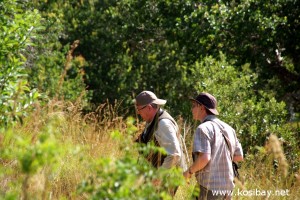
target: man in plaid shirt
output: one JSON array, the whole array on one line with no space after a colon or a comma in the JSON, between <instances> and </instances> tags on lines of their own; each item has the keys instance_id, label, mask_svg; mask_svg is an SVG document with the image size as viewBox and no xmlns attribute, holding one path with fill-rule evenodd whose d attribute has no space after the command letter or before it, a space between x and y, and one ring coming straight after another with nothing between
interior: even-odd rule
<instances>
[{"instance_id":1,"label":"man in plaid shirt","mask_svg":"<svg viewBox=\"0 0 300 200\"><path fill-rule=\"evenodd\" d=\"M193 158L194 162L184 174L184 177L188 179L195 173L196 178L200 188L199 196L195 199L205 200L226 199L231 199L231 194L234 187L234 174L232 165L232 161L243 161L243 153L241 145L238 140L234 129L230 126L216 117L219 114L216 108L217 104L215 97L208 93L201 93L195 98L191 98L193 106L192 107L193 118L200 121L201 123L197 128L194 136L193 153Z\"/></svg>"}]
</instances>

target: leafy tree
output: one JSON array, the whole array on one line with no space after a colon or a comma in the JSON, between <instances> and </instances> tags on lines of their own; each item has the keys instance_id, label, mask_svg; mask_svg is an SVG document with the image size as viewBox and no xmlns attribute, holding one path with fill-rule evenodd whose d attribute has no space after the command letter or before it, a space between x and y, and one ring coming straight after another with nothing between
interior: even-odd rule
<instances>
[{"instance_id":1,"label":"leafy tree","mask_svg":"<svg viewBox=\"0 0 300 200\"><path fill-rule=\"evenodd\" d=\"M281 99L285 97L286 102L299 111L299 77L300 73L299 54L299 18L300 6L297 1L281 0L273 2L268 1L264 1L244 0L246 1L205 1L198 3L194 10L190 13L181 17L178 21L177 31L178 35L177 39L182 44L181 48L186 48L190 55L195 55L187 57L194 59L199 55L210 55L217 56L221 50L229 60L236 60L236 67L242 66L246 63L250 63L250 68L254 70L258 75L256 90L262 89L269 92L276 91L276 97ZM291 101L292 97L296 100Z\"/></svg>"},{"instance_id":2,"label":"leafy tree","mask_svg":"<svg viewBox=\"0 0 300 200\"><path fill-rule=\"evenodd\" d=\"M280 0L272 4L268 1L258 1L250 0L229 2L229 1L154 1L143 1L130 0L126 1L50 1L46 3L40 3L40 8L59 14L65 27L66 37L61 38L63 43L68 43L77 39L81 39L81 44L75 51L86 59L86 82L93 95L92 102L97 103L102 102L108 99L112 102L116 99L122 98L128 104L134 93L146 89L153 90L162 96L173 97L176 93L176 98L182 98L192 83L187 77L191 71L187 67L203 56L219 56L220 49L226 55L228 59L236 61L236 67L242 66L246 63L250 63L250 67L258 74L257 90L262 89L269 92L276 91L276 98L281 98L288 92L288 96L293 96L297 99L297 92L299 76L299 50L298 46L299 12L299 5L296 1ZM297 112L297 100L293 105Z\"/></svg>"},{"instance_id":3,"label":"leafy tree","mask_svg":"<svg viewBox=\"0 0 300 200\"><path fill-rule=\"evenodd\" d=\"M192 68L196 70L193 72L193 76L198 78L193 80L195 81L194 87L195 91L206 91L215 95L218 101L218 105L221 118L235 128L236 132L242 143L245 153L248 153L254 146L263 146L268 136L272 133L276 133L281 135L280 128L283 126L287 119L287 113L285 103L276 101L274 94L266 92L262 90L253 90L258 83L256 74L252 72L248 65L242 66L243 72L242 74L232 65L227 61L223 53L219 55L220 59L216 60L211 57L207 57L200 61L196 62ZM287 132L281 136L287 139L293 137L291 132ZM290 144L295 148L295 144Z\"/></svg>"},{"instance_id":4,"label":"leafy tree","mask_svg":"<svg viewBox=\"0 0 300 200\"><path fill-rule=\"evenodd\" d=\"M85 59L80 55L74 54L74 50L80 45L80 40L76 39L63 44L59 41L66 36L64 33L64 27L62 22L63 14L63 10L59 8L60 4L56 4L55 1L40 2L34 1L32 2L28 2L28 7L37 7L40 11L42 17L41 22L44 26L39 27L37 37L33 38L34 45L27 49L28 50L26 56L29 58L26 65L30 70L30 75L32 78L29 83L34 86L51 98L58 98L66 100L75 101L79 100L85 104L87 100L86 86L83 79L84 73L83 67L85 63ZM48 3L50 8L44 6Z\"/></svg>"},{"instance_id":5,"label":"leafy tree","mask_svg":"<svg viewBox=\"0 0 300 200\"><path fill-rule=\"evenodd\" d=\"M35 27L39 26L40 15L37 10L23 10L22 8L23 4L13 0L5 0L0 3L0 21L1 25L0 38L0 65L1 69L0 74L0 125L9 125L16 119L21 120L23 116L26 116L31 107L38 98L39 94L36 89L30 87L28 83L28 74L25 66L26 58L24 55L26 51L26 48L32 44L30 38L36 35Z\"/></svg>"},{"instance_id":6,"label":"leafy tree","mask_svg":"<svg viewBox=\"0 0 300 200\"><path fill-rule=\"evenodd\" d=\"M289 21L278 11L285 6L293 3L284 0L271 5L267 2L242 1L236 2L218 1L220 2L208 1L199 2L191 1L141 1L129 0L127 1L70 1L66 3L59 1L47 4L58 8L63 10L62 20L66 28L66 36L60 40L64 43L80 38L81 45L76 49L76 53L82 55L87 61L85 68L86 74L86 82L93 94L92 103L98 103L108 98L112 103L115 99L124 100L124 107L130 106L133 96L138 92L145 89L153 90L159 96L168 99L167 109L170 104L173 114L181 114L188 118L190 111L188 97L196 91L209 90L218 97L227 106L223 114L232 122L245 138L244 144L248 150L254 144L263 145L268 132L277 128L286 120L285 105L277 100L282 94L286 87L292 89L297 82L283 85L279 76L274 73L268 73L269 62L275 62L277 58L274 53L279 39L278 30ZM297 75L294 67L295 63L289 62L289 64L280 66L287 69L287 73ZM211 56L220 59L209 61L207 56ZM220 70L220 66L231 66L225 70ZM237 113L241 114L238 119L234 119ZM249 124L243 121L248 120Z\"/></svg>"},{"instance_id":7,"label":"leafy tree","mask_svg":"<svg viewBox=\"0 0 300 200\"><path fill-rule=\"evenodd\" d=\"M132 92L138 92L143 89L151 89L163 95L176 88L181 97L185 87L180 84L185 84L185 72L178 67L184 57L178 49L178 44L169 42L164 29L169 28L164 24L164 15L166 15L164 6L162 2L148 1L125 1L117 2L111 1L107 2L89 1L73 1L63 4L59 1L48 5L51 11L51 6L56 7L62 6L64 24L66 28L67 37L61 40L66 43L80 38L81 44L76 50L77 54L81 55L87 60L86 73L86 81L89 90L93 91L93 102L98 103L105 100L107 98L112 101L119 99L121 94L127 105L131 102ZM176 5L170 4L170 6L178 6L178 11L182 7L177 1ZM172 77L177 77L181 82L172 81Z\"/></svg>"},{"instance_id":8,"label":"leafy tree","mask_svg":"<svg viewBox=\"0 0 300 200\"><path fill-rule=\"evenodd\" d=\"M0 63L1 67L0 78L1 96L0 101L1 105L0 109L1 119L1 124L8 124L16 119L22 120L22 117L27 115L31 105L42 95L47 96L52 98L57 97L72 101L81 100L85 103L86 97L85 86L83 78L84 72L81 67L85 61L83 57L76 56L74 60L73 50L77 47L79 42L75 41L75 43L71 45L62 46L57 38L62 35L62 26L60 21L55 17L54 13L47 13L43 19L38 10L33 9L31 3L24 1L23 2L11 0L1 1L1 15L0 52Z\"/></svg>"}]
</instances>

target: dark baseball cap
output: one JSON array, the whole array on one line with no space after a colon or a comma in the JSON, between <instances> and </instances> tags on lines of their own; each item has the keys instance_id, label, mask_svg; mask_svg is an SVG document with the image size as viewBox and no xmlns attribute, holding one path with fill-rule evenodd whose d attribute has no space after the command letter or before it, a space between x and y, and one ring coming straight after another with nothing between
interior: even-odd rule
<instances>
[{"instance_id":1,"label":"dark baseball cap","mask_svg":"<svg viewBox=\"0 0 300 200\"><path fill-rule=\"evenodd\" d=\"M204 93L201 93L197 96L194 98L189 98L189 99L205 106L209 111L215 115L219 115L218 111L216 109L217 105L217 101L215 97L212 95L208 93L202 92Z\"/></svg>"}]
</instances>

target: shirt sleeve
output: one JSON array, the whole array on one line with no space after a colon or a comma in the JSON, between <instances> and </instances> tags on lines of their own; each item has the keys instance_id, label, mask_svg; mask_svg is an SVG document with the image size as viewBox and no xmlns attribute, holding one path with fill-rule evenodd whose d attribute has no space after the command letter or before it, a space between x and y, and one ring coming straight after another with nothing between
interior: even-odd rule
<instances>
[{"instance_id":1,"label":"shirt sleeve","mask_svg":"<svg viewBox=\"0 0 300 200\"><path fill-rule=\"evenodd\" d=\"M204 129L199 126L198 126L194 135L194 139L193 152L210 153L211 153L211 147L208 135L205 131L205 129Z\"/></svg>"},{"instance_id":2,"label":"shirt sleeve","mask_svg":"<svg viewBox=\"0 0 300 200\"><path fill-rule=\"evenodd\" d=\"M167 155L163 162L162 167L166 168L170 168L177 165L180 159L181 154L180 145L177 136L178 127L177 127L168 119L161 119L159 122L158 127L155 133L155 136L160 146L161 147L165 149L167 153Z\"/></svg>"},{"instance_id":3,"label":"shirt sleeve","mask_svg":"<svg viewBox=\"0 0 300 200\"><path fill-rule=\"evenodd\" d=\"M234 151L234 156L243 156L243 152L241 144L237 138L236 133L235 135L236 141L235 145L236 143L236 147Z\"/></svg>"}]
</instances>

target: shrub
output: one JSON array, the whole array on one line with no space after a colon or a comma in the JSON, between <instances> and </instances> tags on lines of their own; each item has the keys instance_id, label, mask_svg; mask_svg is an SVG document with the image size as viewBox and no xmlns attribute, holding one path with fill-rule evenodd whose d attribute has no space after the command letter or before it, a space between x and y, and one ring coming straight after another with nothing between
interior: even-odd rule
<instances>
[{"instance_id":1,"label":"shrub","mask_svg":"<svg viewBox=\"0 0 300 200\"><path fill-rule=\"evenodd\" d=\"M0 21L1 25L0 38L0 64L1 68L0 77L0 123L1 127L11 125L16 120L22 120L22 117L26 116L34 103L39 97L40 95L36 89L31 87L28 83L28 72L25 66L26 58L24 55L27 47L31 45L31 38L36 36L36 30L40 25L40 16L37 10L30 10L23 9L24 3L13 0L6 0L0 3Z\"/></svg>"}]
</instances>

